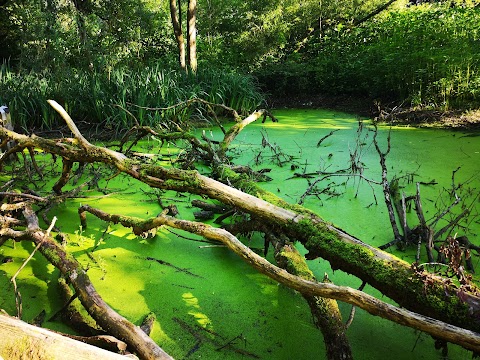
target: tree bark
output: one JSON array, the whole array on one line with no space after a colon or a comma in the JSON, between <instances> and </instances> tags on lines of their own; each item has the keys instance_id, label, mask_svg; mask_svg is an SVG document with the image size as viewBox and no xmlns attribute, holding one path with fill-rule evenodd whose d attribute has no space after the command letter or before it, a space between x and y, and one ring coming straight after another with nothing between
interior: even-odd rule
<instances>
[{"instance_id":1,"label":"tree bark","mask_svg":"<svg viewBox=\"0 0 480 360\"><path fill-rule=\"evenodd\" d=\"M177 0L170 0L170 12L173 29L178 48L178 55L180 67L184 70L186 70L185 42L182 30L181 19L181 5L180 0L178 0L178 10L177 7Z\"/></svg>"},{"instance_id":2,"label":"tree bark","mask_svg":"<svg viewBox=\"0 0 480 360\"><path fill-rule=\"evenodd\" d=\"M28 324L20 320L6 316L0 314L0 336L2 340L0 342L0 353L5 359L14 358L23 359L37 354L38 359L53 359L104 360L125 360L124 356L72 339L39 327ZM29 353L17 353L22 348Z\"/></svg>"},{"instance_id":3,"label":"tree bark","mask_svg":"<svg viewBox=\"0 0 480 360\"><path fill-rule=\"evenodd\" d=\"M196 40L196 33L197 31L196 26L196 22L197 0L189 0L188 7L187 19L188 45L188 53L189 65L192 72L196 74L197 68L197 63Z\"/></svg>"}]
</instances>

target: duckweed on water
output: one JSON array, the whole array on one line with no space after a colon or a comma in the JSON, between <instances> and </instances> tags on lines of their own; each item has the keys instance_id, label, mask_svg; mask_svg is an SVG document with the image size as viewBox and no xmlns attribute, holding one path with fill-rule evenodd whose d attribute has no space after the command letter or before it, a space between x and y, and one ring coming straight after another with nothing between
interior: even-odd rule
<instances>
[{"instance_id":1,"label":"duckweed on water","mask_svg":"<svg viewBox=\"0 0 480 360\"><path fill-rule=\"evenodd\" d=\"M134 236L130 229L106 224L88 214L88 229L82 229L82 241L70 241L66 247L84 266L96 288L108 304L137 325L152 311L157 319L151 335L154 340L175 358L246 359L246 351L263 359L322 359L325 353L322 337L312 321L308 306L300 295L259 274L224 247L205 247L200 243L188 240L196 236L160 227L153 239L144 239ZM279 168L268 162L266 155L263 165L255 165L255 157L261 150L261 129L287 153L291 154L299 169L309 173L327 167L343 167L355 142L357 119L349 115L325 111L288 110L275 113L281 123L253 123L240 133L234 144L240 150L234 163L273 168L273 182L259 184L265 191L260 195L268 201L269 193L278 195L293 206L308 186L307 179L290 179L292 172L290 165ZM458 180L463 181L476 174L472 187L479 187L479 137L467 137L465 133L436 130L394 128L392 140L392 152L386 160L392 175L415 169L420 179L428 181L434 179L441 185L421 187L427 213L432 215L440 187L448 187L451 181L451 171L462 165ZM362 184L355 199L359 181L350 179L345 186L346 195L332 199L307 197L305 205L329 221L373 246L382 245L391 239L391 232L379 189L373 189L379 200L375 206L371 187ZM431 337L369 315L359 309L348 333L355 359L381 359L393 356L397 359L438 359ZM89 193L89 198L77 199L55 210L59 226L74 239L80 224L76 211L81 202L110 213L147 218L155 216L162 210L155 197L145 196L151 189L126 177L120 176L107 183L100 179L100 185L118 191L109 196ZM58 272L37 253L20 275L18 281L24 304L24 320L31 320L44 308L51 315L62 306L56 283ZM0 265L0 286L5 290L0 297L0 306L12 314L16 311L10 278L33 249L32 244L7 242L0 250L0 255L12 257L13 261ZM315 276L321 280L326 272L335 284L359 287L359 279L339 271L333 272L328 262L321 259L307 261ZM194 220L189 201L199 197L191 195L181 196L172 191L159 193L164 205L175 202L180 212L179 217ZM379 175L378 159L373 148L366 146L363 161L370 177ZM455 346L449 346L449 359L465 359L469 353ZM335 128L342 129L317 148L318 140ZM55 322L47 322L44 326L68 332L67 327ZM401 253L389 248L410 263L415 256L409 251ZM255 237L246 241L252 247L261 247L264 241ZM469 235L472 242L479 243L475 236L480 229L473 227ZM339 304L346 319L350 311L350 305ZM175 268L153 261L147 261L147 257L173 264ZM378 291L367 286L366 292L381 297ZM296 244L303 255L308 251L301 245ZM331 246L339 242L332 239ZM372 339L382 339L372 344Z\"/></svg>"}]
</instances>

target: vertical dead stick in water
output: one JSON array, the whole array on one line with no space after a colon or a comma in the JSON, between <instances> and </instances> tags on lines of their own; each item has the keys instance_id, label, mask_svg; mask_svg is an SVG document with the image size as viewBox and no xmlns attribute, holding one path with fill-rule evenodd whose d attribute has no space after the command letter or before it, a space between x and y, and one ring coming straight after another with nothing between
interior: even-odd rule
<instances>
[{"instance_id":1,"label":"vertical dead stick in water","mask_svg":"<svg viewBox=\"0 0 480 360\"><path fill-rule=\"evenodd\" d=\"M42 240L35 248L29 256L23 263L11 279L12 284L13 282L15 294L15 299L17 311L17 318L21 320L22 314L22 299L16 283L16 278L24 267L25 267L43 243L43 241ZM47 237L54 226L57 219L55 215L46 233Z\"/></svg>"}]
</instances>

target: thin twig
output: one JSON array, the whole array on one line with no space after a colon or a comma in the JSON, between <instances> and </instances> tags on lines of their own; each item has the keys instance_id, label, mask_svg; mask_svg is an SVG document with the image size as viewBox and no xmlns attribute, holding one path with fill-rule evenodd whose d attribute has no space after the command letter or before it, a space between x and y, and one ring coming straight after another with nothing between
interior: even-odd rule
<instances>
[{"instance_id":1,"label":"thin twig","mask_svg":"<svg viewBox=\"0 0 480 360\"><path fill-rule=\"evenodd\" d=\"M356 306L352 306L349 317L346 323L345 324L345 329L348 329L353 322L356 310ZM358 289L359 291L363 291L364 287L366 286L366 282L364 280Z\"/></svg>"},{"instance_id":2,"label":"thin twig","mask_svg":"<svg viewBox=\"0 0 480 360\"><path fill-rule=\"evenodd\" d=\"M17 308L17 316L20 320L22 316L22 302L21 295L18 289L16 282L16 278L19 274L23 268L24 268L34 255L35 253L40 247L43 243L43 239L35 248L29 256L23 263L11 279L11 283L12 282L14 286L16 306ZM50 232L54 225L57 219L55 215L46 233L46 237L48 237Z\"/></svg>"},{"instance_id":3,"label":"thin twig","mask_svg":"<svg viewBox=\"0 0 480 360\"><path fill-rule=\"evenodd\" d=\"M326 139L334 134L335 132L340 130L341 129L337 129L333 130L328 134L321 138L318 142L316 146L319 147L320 147L321 143Z\"/></svg>"},{"instance_id":4,"label":"thin twig","mask_svg":"<svg viewBox=\"0 0 480 360\"><path fill-rule=\"evenodd\" d=\"M26 198L34 200L41 202L47 202L48 200L48 199L30 194L24 193L6 192L0 192L0 196L3 197L5 196L20 197Z\"/></svg>"}]
</instances>

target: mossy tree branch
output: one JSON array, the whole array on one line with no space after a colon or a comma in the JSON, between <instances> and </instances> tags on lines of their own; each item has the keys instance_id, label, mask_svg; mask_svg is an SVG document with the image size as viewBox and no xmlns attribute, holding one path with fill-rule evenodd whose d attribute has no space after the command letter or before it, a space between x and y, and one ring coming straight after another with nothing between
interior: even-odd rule
<instances>
[{"instance_id":1,"label":"mossy tree branch","mask_svg":"<svg viewBox=\"0 0 480 360\"><path fill-rule=\"evenodd\" d=\"M8 237L16 241L20 241L24 240L31 241L39 247L39 251L44 255L46 259L61 271L62 275L66 277L75 290L75 292L85 308L95 321L106 331L116 337L126 342L143 359L173 359L162 349L146 334L141 329L130 322L108 306L96 291L86 272L73 256L68 253L45 231L40 228L38 224L38 217L29 205L24 207L23 213L26 223L26 230L13 230L9 228L0 228L0 238L4 237Z\"/></svg>"},{"instance_id":2,"label":"mossy tree branch","mask_svg":"<svg viewBox=\"0 0 480 360\"><path fill-rule=\"evenodd\" d=\"M136 233L165 225L199 235L209 240L221 242L238 255L245 261L267 276L290 288L297 290L303 295L312 297L319 296L343 301L359 307L372 314L398 323L407 326L424 331L437 338L460 345L475 352L480 352L480 334L467 330L391 305L361 291L342 286L338 286L328 282L318 282L304 272L302 277L293 274L272 264L257 254L245 245L229 232L223 229L213 227L203 223L177 219L164 214L145 220L139 218L108 213L91 207L85 204L78 209L83 227L87 227L86 216L86 211L107 222L120 223L126 227L132 227ZM284 254L284 256L291 256L291 254Z\"/></svg>"}]
</instances>

